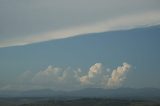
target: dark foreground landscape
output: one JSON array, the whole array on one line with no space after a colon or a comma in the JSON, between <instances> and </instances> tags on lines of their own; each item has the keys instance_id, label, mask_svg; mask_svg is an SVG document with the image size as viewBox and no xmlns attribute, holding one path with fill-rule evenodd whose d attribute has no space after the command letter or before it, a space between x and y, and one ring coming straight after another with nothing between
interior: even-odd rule
<instances>
[{"instance_id":1,"label":"dark foreground landscape","mask_svg":"<svg viewBox=\"0 0 160 106\"><path fill-rule=\"evenodd\" d=\"M6 91L0 92L0 106L160 106L160 89L150 88L137 89L129 88L110 89L110 90L98 88L86 88L88 89L84 89L75 91L64 92L66 91L57 91L46 89L41 90L21 91L23 92L17 91Z\"/></svg>"},{"instance_id":2,"label":"dark foreground landscape","mask_svg":"<svg viewBox=\"0 0 160 106\"><path fill-rule=\"evenodd\" d=\"M115 99L99 98L89 98L73 99L69 100L65 99L62 100L62 99L43 98L1 98L0 101L0 106L160 106L160 101L146 100L137 100L121 99Z\"/></svg>"}]
</instances>

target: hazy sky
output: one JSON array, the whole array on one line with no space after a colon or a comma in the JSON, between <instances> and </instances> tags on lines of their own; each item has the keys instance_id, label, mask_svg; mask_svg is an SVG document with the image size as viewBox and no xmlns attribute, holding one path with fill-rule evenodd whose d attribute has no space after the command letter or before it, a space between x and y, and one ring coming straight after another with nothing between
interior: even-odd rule
<instances>
[{"instance_id":1,"label":"hazy sky","mask_svg":"<svg viewBox=\"0 0 160 106\"><path fill-rule=\"evenodd\" d=\"M159 68L160 52L159 46L160 34L160 0L81 0L0 0L0 77L0 90L6 90L10 89L15 90L38 89L42 89L47 88L59 90L66 90L79 89L89 87L114 88L123 87L156 87L160 88Z\"/></svg>"}]
</instances>

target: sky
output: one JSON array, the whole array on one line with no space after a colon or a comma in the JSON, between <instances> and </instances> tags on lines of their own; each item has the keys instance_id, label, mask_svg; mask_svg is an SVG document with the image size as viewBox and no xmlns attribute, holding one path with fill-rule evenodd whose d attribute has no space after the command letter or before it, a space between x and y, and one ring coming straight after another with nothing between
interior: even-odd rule
<instances>
[{"instance_id":1,"label":"sky","mask_svg":"<svg viewBox=\"0 0 160 106\"><path fill-rule=\"evenodd\" d=\"M28 0L22 0L24 1L16 0L13 1L9 0L0 0L0 59L0 90L17 90L40 89L69 90L75 90L90 87L109 89L123 87L127 87L140 88L147 87L160 88L159 68L160 50L158 46L160 38L160 1L158 0L103 0Z\"/></svg>"}]
</instances>

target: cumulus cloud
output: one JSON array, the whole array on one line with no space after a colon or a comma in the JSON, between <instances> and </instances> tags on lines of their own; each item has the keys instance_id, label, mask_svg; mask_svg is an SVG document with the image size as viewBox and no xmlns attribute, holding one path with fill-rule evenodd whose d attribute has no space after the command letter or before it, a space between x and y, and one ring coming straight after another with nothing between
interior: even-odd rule
<instances>
[{"instance_id":1,"label":"cumulus cloud","mask_svg":"<svg viewBox=\"0 0 160 106\"><path fill-rule=\"evenodd\" d=\"M97 77L101 77L100 76L102 72L102 64L100 63L96 63L95 65L91 66L87 74L85 75L80 77L80 80L81 84L87 85L88 84L93 84L93 82L90 82ZM98 80L98 79L97 78L97 80Z\"/></svg>"},{"instance_id":2,"label":"cumulus cloud","mask_svg":"<svg viewBox=\"0 0 160 106\"><path fill-rule=\"evenodd\" d=\"M82 85L89 85L93 87L100 87L109 89L114 88L120 87L125 79L126 78L126 74L130 68L131 66L129 64L125 63L122 64L124 65L117 67L119 68L115 69L110 73L109 74L109 69L104 70L102 67L102 64L100 63L96 63L95 65L91 66L90 70L89 70L88 74L85 75L80 77L80 81Z\"/></svg>"},{"instance_id":3,"label":"cumulus cloud","mask_svg":"<svg viewBox=\"0 0 160 106\"><path fill-rule=\"evenodd\" d=\"M51 66L52 65L49 66L44 70L38 72L34 74L32 72L28 71L25 72L18 78L19 82L15 83L12 85L7 85L0 89L24 89L22 90L29 89L43 89L47 88L57 90L75 90L90 87L101 88L110 89L120 87L125 80L126 78L126 74L129 70L131 66L127 63L123 63L122 66L118 66L117 68L112 71L110 69L106 69L102 64L103 63L97 63L93 65L92 65L87 72L80 69L72 70L74 69L68 68L62 68Z\"/></svg>"},{"instance_id":4,"label":"cumulus cloud","mask_svg":"<svg viewBox=\"0 0 160 106\"><path fill-rule=\"evenodd\" d=\"M120 86L125 79L126 78L125 75L128 70L129 70L130 66L129 64L125 63L123 63L123 65L118 67L118 68L113 70L111 76L108 80L107 85L107 87L112 88Z\"/></svg>"},{"instance_id":5,"label":"cumulus cloud","mask_svg":"<svg viewBox=\"0 0 160 106\"><path fill-rule=\"evenodd\" d=\"M51 88L58 89L62 89L62 91L65 87L65 89L69 89L73 90L72 89L77 87L78 81L78 77L77 75L78 71L70 70L72 69L68 68L64 69L52 66L48 66L48 68L35 74L32 79L32 83L34 83L36 85L41 86L45 86L43 85L48 86L48 84Z\"/></svg>"}]
</instances>

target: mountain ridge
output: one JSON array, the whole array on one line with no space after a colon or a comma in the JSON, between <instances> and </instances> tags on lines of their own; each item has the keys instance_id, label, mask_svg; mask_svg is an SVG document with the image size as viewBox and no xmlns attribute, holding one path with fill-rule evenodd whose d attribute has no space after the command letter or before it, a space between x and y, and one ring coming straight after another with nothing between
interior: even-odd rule
<instances>
[{"instance_id":1,"label":"mountain ridge","mask_svg":"<svg viewBox=\"0 0 160 106\"><path fill-rule=\"evenodd\" d=\"M79 90L71 91L56 91L48 89L35 90L21 91L0 91L0 97L68 97L89 98L87 97L92 98L133 98L150 99L156 98L160 99L160 89L158 88L124 88L112 89L94 88L88 88Z\"/></svg>"}]
</instances>

